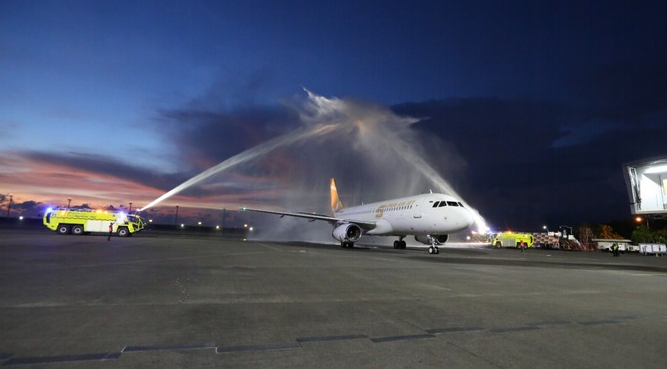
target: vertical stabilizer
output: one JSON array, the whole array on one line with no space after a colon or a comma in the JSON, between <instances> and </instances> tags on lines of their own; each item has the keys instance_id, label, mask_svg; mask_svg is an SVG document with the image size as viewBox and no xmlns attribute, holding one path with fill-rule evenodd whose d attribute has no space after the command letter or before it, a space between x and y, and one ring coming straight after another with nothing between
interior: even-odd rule
<instances>
[{"instance_id":1,"label":"vertical stabilizer","mask_svg":"<svg viewBox=\"0 0 667 369\"><path fill-rule=\"evenodd\" d=\"M330 184L331 207L334 216L339 212L343 210L344 206L340 200L338 194L334 178L332 178Z\"/></svg>"}]
</instances>

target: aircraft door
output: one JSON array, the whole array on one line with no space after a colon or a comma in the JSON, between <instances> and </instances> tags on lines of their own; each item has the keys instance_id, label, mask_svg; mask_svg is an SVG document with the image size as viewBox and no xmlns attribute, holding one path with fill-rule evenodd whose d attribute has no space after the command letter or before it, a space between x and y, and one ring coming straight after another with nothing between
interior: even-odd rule
<instances>
[{"instance_id":1,"label":"aircraft door","mask_svg":"<svg viewBox=\"0 0 667 369\"><path fill-rule=\"evenodd\" d=\"M413 217L416 218L421 218L422 216L421 204L421 200L416 200L413 206Z\"/></svg>"}]
</instances>

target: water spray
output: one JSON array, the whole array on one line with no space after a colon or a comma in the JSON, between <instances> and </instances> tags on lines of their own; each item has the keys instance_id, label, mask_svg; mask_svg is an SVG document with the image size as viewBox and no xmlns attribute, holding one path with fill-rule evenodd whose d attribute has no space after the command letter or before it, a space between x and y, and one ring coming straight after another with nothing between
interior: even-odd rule
<instances>
[{"instance_id":1,"label":"water spray","mask_svg":"<svg viewBox=\"0 0 667 369\"><path fill-rule=\"evenodd\" d=\"M333 129L333 126L320 125L312 127L280 136L265 142L251 149L231 157L215 166L189 179L140 209L138 211L143 211L154 206L176 194L218 173L235 166L251 160L259 156L267 154L275 149L312 136L317 135L325 134Z\"/></svg>"},{"instance_id":2,"label":"water spray","mask_svg":"<svg viewBox=\"0 0 667 369\"><path fill-rule=\"evenodd\" d=\"M344 172L353 177L366 179L375 175L382 180L377 185L375 191L394 192L394 195L416 194L433 186L436 190L461 198L446 180L423 158L421 136L409 127L420 119L397 116L387 108L333 98L325 98L306 90L307 98L299 113L302 126L292 132L279 136L229 158L179 185L139 210L146 210L190 187L200 183L214 175L256 160L270 160L269 152L299 144L299 150L305 150L301 158L290 158L298 162L297 167L304 171L301 188L293 182L292 197L303 200L305 191L313 189L313 178L328 178L336 172ZM475 210L466 205L475 215L477 228L486 232L484 221ZM332 168L320 168L327 165L317 162L326 159ZM355 167L348 167L345 159L354 161ZM399 177L392 176L395 171ZM304 204L290 204L300 206Z\"/></svg>"}]
</instances>

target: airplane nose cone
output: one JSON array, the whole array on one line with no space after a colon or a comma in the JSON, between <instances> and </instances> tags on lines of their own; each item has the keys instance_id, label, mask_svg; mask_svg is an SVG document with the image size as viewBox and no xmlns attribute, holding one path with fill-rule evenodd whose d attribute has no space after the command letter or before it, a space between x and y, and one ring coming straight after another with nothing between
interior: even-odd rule
<instances>
[{"instance_id":1,"label":"airplane nose cone","mask_svg":"<svg viewBox=\"0 0 667 369\"><path fill-rule=\"evenodd\" d=\"M475 224L475 219L473 215L470 211L466 209L464 217L464 221L466 225L466 229L467 228Z\"/></svg>"},{"instance_id":2,"label":"airplane nose cone","mask_svg":"<svg viewBox=\"0 0 667 369\"><path fill-rule=\"evenodd\" d=\"M465 208L458 208L456 214L455 221L451 224L456 228L449 231L457 232L464 230L470 227L475 223L475 219L473 213L469 210Z\"/></svg>"}]
</instances>

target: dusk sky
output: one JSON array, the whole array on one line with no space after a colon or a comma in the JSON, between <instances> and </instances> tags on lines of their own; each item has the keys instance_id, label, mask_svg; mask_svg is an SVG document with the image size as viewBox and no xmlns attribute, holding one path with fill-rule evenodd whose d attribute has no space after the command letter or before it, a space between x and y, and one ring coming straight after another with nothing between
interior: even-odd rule
<instances>
[{"instance_id":1,"label":"dusk sky","mask_svg":"<svg viewBox=\"0 0 667 369\"><path fill-rule=\"evenodd\" d=\"M9 193L13 196L12 214L36 215L48 205L73 205L142 207L198 173L277 137L290 137L323 119L311 109L319 98L335 107L338 120L357 124L354 129L337 129L331 141L303 139L195 186L155 207L154 212L172 212L176 204L189 209L236 209L247 206L326 212L329 178L336 177L344 202L381 200L381 196L408 196L431 189L406 163L417 163L411 155L380 154L386 144L410 150L441 175L492 227L536 230L544 224L577 226L631 217L622 170L623 163L667 154L667 3L662 1L84 1L0 1L0 211L6 211ZM290 187L299 188L304 197L294 201Z\"/></svg>"}]
</instances>

